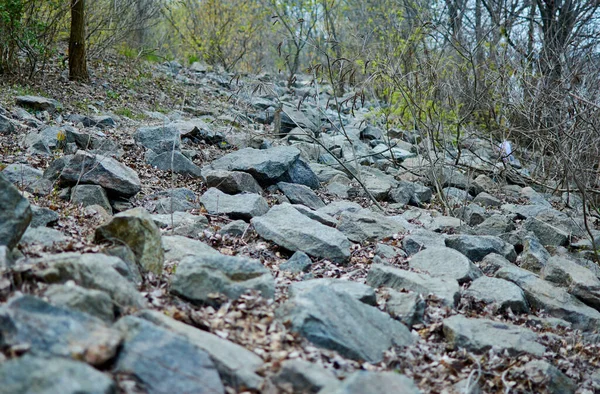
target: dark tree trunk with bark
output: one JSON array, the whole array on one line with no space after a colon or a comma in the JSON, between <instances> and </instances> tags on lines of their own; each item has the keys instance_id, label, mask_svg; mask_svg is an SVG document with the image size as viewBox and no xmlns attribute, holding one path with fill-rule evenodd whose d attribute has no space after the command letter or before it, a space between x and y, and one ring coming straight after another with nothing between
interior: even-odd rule
<instances>
[{"instance_id":1,"label":"dark tree trunk with bark","mask_svg":"<svg viewBox=\"0 0 600 394\"><path fill-rule=\"evenodd\" d=\"M69 44L69 78L72 80L81 81L85 81L89 80L89 76L87 68L85 41L85 0L72 0L71 7L71 26Z\"/></svg>"}]
</instances>

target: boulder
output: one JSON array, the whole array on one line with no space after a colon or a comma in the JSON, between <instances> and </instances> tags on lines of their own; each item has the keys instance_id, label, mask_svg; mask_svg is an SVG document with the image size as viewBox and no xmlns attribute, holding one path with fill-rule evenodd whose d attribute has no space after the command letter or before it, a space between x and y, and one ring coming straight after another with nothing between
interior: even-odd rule
<instances>
[{"instance_id":1,"label":"boulder","mask_svg":"<svg viewBox=\"0 0 600 394\"><path fill-rule=\"evenodd\" d=\"M163 171L172 171L177 174L185 175L193 177L201 177L202 172L200 167L196 165L189 159L180 152L177 151L173 152L163 152L149 159L148 162L151 166Z\"/></svg>"},{"instance_id":2,"label":"boulder","mask_svg":"<svg viewBox=\"0 0 600 394\"><path fill-rule=\"evenodd\" d=\"M265 214L270 210L267 202L261 195L248 193L233 195L226 194L216 188L209 188L202 196L200 200L209 214L216 215L222 214L226 215L232 219L250 220L254 217L260 216Z\"/></svg>"},{"instance_id":3,"label":"boulder","mask_svg":"<svg viewBox=\"0 0 600 394\"><path fill-rule=\"evenodd\" d=\"M251 222L257 233L263 238L271 241L291 251L302 251L313 257L328 259L335 263L344 263L350 258L350 243L344 234L337 230L310 219L299 212L288 204L273 206L266 215L253 218Z\"/></svg>"},{"instance_id":4,"label":"boulder","mask_svg":"<svg viewBox=\"0 0 600 394\"><path fill-rule=\"evenodd\" d=\"M600 310L600 280L592 271L564 257L556 256L551 256L548 261L541 271L541 278L567 290L568 292L596 310Z\"/></svg>"},{"instance_id":5,"label":"boulder","mask_svg":"<svg viewBox=\"0 0 600 394\"><path fill-rule=\"evenodd\" d=\"M53 99L38 96L27 95L23 96L19 96L15 97L16 105L24 108L29 109L36 111L46 111L52 113L62 109L62 105L57 101Z\"/></svg>"},{"instance_id":6,"label":"boulder","mask_svg":"<svg viewBox=\"0 0 600 394\"><path fill-rule=\"evenodd\" d=\"M106 192L102 186L98 185L77 185L71 189L71 197L70 199L73 204L81 204L85 207L93 205L97 205L103 208L112 215L112 209Z\"/></svg>"},{"instance_id":7,"label":"boulder","mask_svg":"<svg viewBox=\"0 0 600 394\"><path fill-rule=\"evenodd\" d=\"M0 245L5 245L10 249L14 248L19 242L23 234L24 234L32 219L32 211L28 200L23 197L18 190L6 176L0 173Z\"/></svg>"},{"instance_id":8,"label":"boulder","mask_svg":"<svg viewBox=\"0 0 600 394\"><path fill-rule=\"evenodd\" d=\"M180 151L180 133L177 128L170 126L154 126L152 127L143 127L138 129L134 134L134 139L137 143L159 155L166 152L170 153L173 151Z\"/></svg>"},{"instance_id":9,"label":"boulder","mask_svg":"<svg viewBox=\"0 0 600 394\"><path fill-rule=\"evenodd\" d=\"M298 204L303 205L314 210L324 207L325 205L321 199L307 186L296 184L284 182L279 182L277 185L279 189L289 200L293 204Z\"/></svg>"},{"instance_id":10,"label":"boulder","mask_svg":"<svg viewBox=\"0 0 600 394\"><path fill-rule=\"evenodd\" d=\"M124 243L130 247L136 257L136 261L143 270L152 272L159 277L162 273L164 257L160 231L154 222L150 214L144 208L135 208L115 215L109 222L97 227L95 234L95 242L101 242L105 240L118 240Z\"/></svg>"},{"instance_id":11,"label":"boulder","mask_svg":"<svg viewBox=\"0 0 600 394\"><path fill-rule=\"evenodd\" d=\"M510 308L513 313L529 313L529 308L525 296L521 288L515 284L506 280L484 276L473 281L471 285L464 293L464 295L472 298L477 301L482 301L488 304L496 304L502 311Z\"/></svg>"},{"instance_id":12,"label":"boulder","mask_svg":"<svg viewBox=\"0 0 600 394\"><path fill-rule=\"evenodd\" d=\"M202 176L203 180L209 188L215 187L225 193L230 194L235 194L247 192L262 195L263 191L257 181L249 174L245 172L203 169L202 172Z\"/></svg>"},{"instance_id":13,"label":"boulder","mask_svg":"<svg viewBox=\"0 0 600 394\"><path fill-rule=\"evenodd\" d=\"M456 280L460 284L474 280L482 275L480 269L476 266L465 256L459 252L453 249L445 247L437 247L433 246L415 254L409 261L409 267L427 272L430 276Z\"/></svg>"}]
</instances>

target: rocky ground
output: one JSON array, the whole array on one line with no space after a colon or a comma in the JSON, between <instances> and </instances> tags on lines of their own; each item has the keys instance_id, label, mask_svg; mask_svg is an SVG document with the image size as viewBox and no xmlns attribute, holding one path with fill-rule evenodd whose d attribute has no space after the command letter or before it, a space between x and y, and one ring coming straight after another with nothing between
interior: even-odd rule
<instances>
[{"instance_id":1,"label":"rocky ground","mask_svg":"<svg viewBox=\"0 0 600 394\"><path fill-rule=\"evenodd\" d=\"M459 152L454 146L432 148L419 133L381 127L373 113L377 103L328 96L327 87L302 80L291 90L270 75L237 77L215 73L198 64L186 69L176 62L121 66L107 62L96 65L92 84L70 84L58 73L26 88L5 84L0 106L0 393L478 393L599 393L600 270L593 261L590 232L600 244L597 218L584 223L578 196L545 194L529 183L527 167L535 164L535 155L520 151L531 162L521 163L513 156L501 162L496 145L471 135L462 140Z\"/></svg>"}]
</instances>

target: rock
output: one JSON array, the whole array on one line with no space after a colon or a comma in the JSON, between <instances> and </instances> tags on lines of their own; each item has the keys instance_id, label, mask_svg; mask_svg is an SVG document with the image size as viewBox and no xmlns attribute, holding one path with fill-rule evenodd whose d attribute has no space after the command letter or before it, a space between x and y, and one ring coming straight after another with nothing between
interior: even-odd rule
<instances>
[{"instance_id":1,"label":"rock","mask_svg":"<svg viewBox=\"0 0 600 394\"><path fill-rule=\"evenodd\" d=\"M299 212L304 215L311 219L330 227L335 227L339 224L338 220L327 214L320 212L322 211L313 210L303 205L293 204L292 206Z\"/></svg>"},{"instance_id":2,"label":"rock","mask_svg":"<svg viewBox=\"0 0 600 394\"><path fill-rule=\"evenodd\" d=\"M171 229L175 235L190 236L190 237L195 236L209 225L208 219L202 215L196 215L186 212L177 211L170 214L155 214L151 215L154 222L160 229Z\"/></svg>"},{"instance_id":3,"label":"rock","mask_svg":"<svg viewBox=\"0 0 600 394\"><path fill-rule=\"evenodd\" d=\"M360 371L355 372L342 382L332 386L328 386L319 392L319 394L364 394L362 393L377 394L401 393L403 394L420 394L421 392L412 379L396 372L375 372Z\"/></svg>"},{"instance_id":4,"label":"rock","mask_svg":"<svg viewBox=\"0 0 600 394\"><path fill-rule=\"evenodd\" d=\"M457 170L453 168L447 167L443 167L441 173L441 183L444 188L451 187L464 190L468 190L471 184L471 180L466 176Z\"/></svg>"},{"instance_id":5,"label":"rock","mask_svg":"<svg viewBox=\"0 0 600 394\"><path fill-rule=\"evenodd\" d=\"M160 214L168 214L176 212L182 212L194 209L199 209L200 205L196 203L197 198L195 193L193 191L186 188L176 188L163 191L150 196L148 198L158 198L151 203L151 211Z\"/></svg>"},{"instance_id":6,"label":"rock","mask_svg":"<svg viewBox=\"0 0 600 394\"><path fill-rule=\"evenodd\" d=\"M524 353L530 354L538 357L542 357L546 349L544 346L537 342L538 338L537 334L530 330L519 326L481 318L467 318L461 315L456 315L443 320L443 331L446 339L451 347L455 349L463 348L469 351L482 354L492 348L498 351L505 351L512 356Z\"/></svg>"},{"instance_id":7,"label":"rock","mask_svg":"<svg viewBox=\"0 0 600 394\"><path fill-rule=\"evenodd\" d=\"M6 176L0 173L0 246L5 245L10 249L14 248L19 242L23 234L24 234L32 219L32 211L28 200L21 196L18 190Z\"/></svg>"},{"instance_id":8,"label":"rock","mask_svg":"<svg viewBox=\"0 0 600 394\"><path fill-rule=\"evenodd\" d=\"M296 127L300 127L309 131L315 131L317 127L314 121L307 116L307 112L298 110L295 106L287 105L284 104L281 113L281 120L282 132L286 133Z\"/></svg>"},{"instance_id":9,"label":"rock","mask_svg":"<svg viewBox=\"0 0 600 394\"><path fill-rule=\"evenodd\" d=\"M470 226L476 226L482 223L486 220L487 216L485 209L478 205L474 204L468 204L468 205L458 208L456 212L457 217L463 220Z\"/></svg>"},{"instance_id":10,"label":"rock","mask_svg":"<svg viewBox=\"0 0 600 394\"><path fill-rule=\"evenodd\" d=\"M490 253L496 253L501 255L508 259L509 261L514 262L517 256L513 246L507 243L500 238L495 236L483 236L461 235L454 235L445 239L445 246L458 250L471 260L476 262L481 260Z\"/></svg>"},{"instance_id":11,"label":"rock","mask_svg":"<svg viewBox=\"0 0 600 394\"><path fill-rule=\"evenodd\" d=\"M567 290L568 292L596 310L600 310L600 280L593 272L586 268L563 257L555 256L551 256L541 271L541 278Z\"/></svg>"},{"instance_id":12,"label":"rock","mask_svg":"<svg viewBox=\"0 0 600 394\"><path fill-rule=\"evenodd\" d=\"M141 384L145 392L149 394L176 393L203 393L212 394L225 392L223 385L213 362L207 353L184 336L176 334L166 329L139 318L128 316L118 321L115 326L124 334L123 346L115 363L114 372L118 374L130 375Z\"/></svg>"},{"instance_id":13,"label":"rock","mask_svg":"<svg viewBox=\"0 0 600 394\"><path fill-rule=\"evenodd\" d=\"M13 123L10 119L5 116L0 114L0 134L4 135L8 135L14 133L15 129L15 127Z\"/></svg>"},{"instance_id":14,"label":"rock","mask_svg":"<svg viewBox=\"0 0 600 394\"><path fill-rule=\"evenodd\" d=\"M418 229L405 235L402 240L402 246L408 255L413 255L429 247L445 247L445 236L440 234L425 230Z\"/></svg>"},{"instance_id":15,"label":"rock","mask_svg":"<svg viewBox=\"0 0 600 394\"><path fill-rule=\"evenodd\" d=\"M298 251L293 254L291 258L287 261L279 265L279 268L284 271L287 271L293 273L309 272L312 265L312 261L308 255L303 252Z\"/></svg>"},{"instance_id":16,"label":"rock","mask_svg":"<svg viewBox=\"0 0 600 394\"><path fill-rule=\"evenodd\" d=\"M430 276L456 280L460 284L474 280L482 275L480 269L473 264L468 258L456 250L445 247L431 247L415 254L409 261L409 267L427 272Z\"/></svg>"},{"instance_id":17,"label":"rock","mask_svg":"<svg viewBox=\"0 0 600 394\"><path fill-rule=\"evenodd\" d=\"M577 389L577 385L557 368L546 361L542 360L532 360L519 369L518 367L518 372L523 372L531 382L537 386L541 392L541 390L550 394L571 394L575 393Z\"/></svg>"},{"instance_id":18,"label":"rock","mask_svg":"<svg viewBox=\"0 0 600 394\"><path fill-rule=\"evenodd\" d=\"M499 207L503 204L500 200L486 192L480 192L473 200L473 202L485 207Z\"/></svg>"},{"instance_id":19,"label":"rock","mask_svg":"<svg viewBox=\"0 0 600 394\"><path fill-rule=\"evenodd\" d=\"M117 392L117 387L110 377L83 362L75 361L60 357L40 357L26 354L24 356L0 363L0 381L2 385L0 389L0 394L22 394L33 393L56 394L112 394Z\"/></svg>"},{"instance_id":20,"label":"rock","mask_svg":"<svg viewBox=\"0 0 600 394\"><path fill-rule=\"evenodd\" d=\"M404 233L406 228L399 222L383 215L369 210L362 210L358 212L345 212L340 215L339 224L337 229L346 235L351 241L360 242L370 241L392 236L398 233Z\"/></svg>"},{"instance_id":21,"label":"rock","mask_svg":"<svg viewBox=\"0 0 600 394\"><path fill-rule=\"evenodd\" d=\"M418 206L431 201L432 197L432 191L427 187L418 183L416 183L405 181L400 181L397 187L390 190L389 199L392 202L406 205L409 204Z\"/></svg>"},{"instance_id":22,"label":"rock","mask_svg":"<svg viewBox=\"0 0 600 394\"><path fill-rule=\"evenodd\" d=\"M390 288L384 288L384 296L386 299L385 310L394 318L405 324L409 328L416 324L422 323L427 304L421 295L417 292L405 293L396 291Z\"/></svg>"},{"instance_id":23,"label":"rock","mask_svg":"<svg viewBox=\"0 0 600 394\"><path fill-rule=\"evenodd\" d=\"M257 181L250 174L243 172L233 171L202 169L202 178L209 188L215 187L225 193L230 194L236 194L246 192L262 195L263 191Z\"/></svg>"},{"instance_id":24,"label":"rock","mask_svg":"<svg viewBox=\"0 0 600 394\"><path fill-rule=\"evenodd\" d=\"M461 219L449 216L435 216L431 222L425 225L425 228L430 231L437 232L442 232L446 233L448 232L453 233L464 224Z\"/></svg>"},{"instance_id":25,"label":"rock","mask_svg":"<svg viewBox=\"0 0 600 394\"><path fill-rule=\"evenodd\" d=\"M535 273L539 273L543 268L550 257L550 255L546 249L540 243L535 236L527 236L523 242L523 251L521 254L521 261L520 268L526 269Z\"/></svg>"},{"instance_id":26,"label":"rock","mask_svg":"<svg viewBox=\"0 0 600 394\"><path fill-rule=\"evenodd\" d=\"M70 239L60 231L52 228L43 227L39 227L33 228L29 227L23 235L20 241L20 245L24 246L27 245L36 245L51 246L57 243L66 242Z\"/></svg>"},{"instance_id":27,"label":"rock","mask_svg":"<svg viewBox=\"0 0 600 394\"><path fill-rule=\"evenodd\" d=\"M264 150L249 148L242 149L228 154L212 162L210 166L211 169L233 171L240 171L249 173L259 182L265 184L273 184L288 170L289 170L300 155L300 151L294 147L280 146Z\"/></svg>"},{"instance_id":28,"label":"rock","mask_svg":"<svg viewBox=\"0 0 600 394\"><path fill-rule=\"evenodd\" d=\"M388 266L380 264L373 264L368 274L366 282L369 286L376 288L384 286L389 287L396 291L409 290L417 293L425 297L432 294L441 300L445 305L452 306L458 302L460 296L458 283L454 280L433 277L425 274L421 274Z\"/></svg>"},{"instance_id":29,"label":"rock","mask_svg":"<svg viewBox=\"0 0 600 394\"><path fill-rule=\"evenodd\" d=\"M375 290L370 286L360 283L352 281L328 278L321 278L319 279L313 279L300 282L294 282L289 288L289 292L290 296L294 296L302 292L310 290L317 286L325 286L333 289L338 292L342 292L347 294L358 301L373 306L377 306L377 300Z\"/></svg>"},{"instance_id":30,"label":"rock","mask_svg":"<svg viewBox=\"0 0 600 394\"><path fill-rule=\"evenodd\" d=\"M362 180L366 188L377 201L384 201L388 199L390 191L398 186L398 183L393 176L386 174L382 171L372 167L363 166L360 171Z\"/></svg>"},{"instance_id":31,"label":"rock","mask_svg":"<svg viewBox=\"0 0 600 394\"><path fill-rule=\"evenodd\" d=\"M516 228L515 227L512 221L512 218L506 215L493 214L489 217L485 219L482 223L476 225L472 231L473 235L489 235L498 236L502 237L503 235L512 231Z\"/></svg>"},{"instance_id":32,"label":"rock","mask_svg":"<svg viewBox=\"0 0 600 394\"><path fill-rule=\"evenodd\" d=\"M156 126L154 127L143 127L138 129L134 134L134 140L139 144L146 148L151 150L158 155L168 152L169 153L180 150L180 133L177 128L170 126Z\"/></svg>"},{"instance_id":33,"label":"rock","mask_svg":"<svg viewBox=\"0 0 600 394\"><path fill-rule=\"evenodd\" d=\"M529 309L523 291L515 284L506 280L483 276L473 281L470 287L465 291L464 295L471 297L477 301L482 301L488 304L495 304L502 310L511 309L511 311L518 314L523 313L528 313Z\"/></svg>"},{"instance_id":34,"label":"rock","mask_svg":"<svg viewBox=\"0 0 600 394\"><path fill-rule=\"evenodd\" d=\"M396 247L381 243L377 243L375 247L374 254L380 257L391 259L399 256L403 257L407 257L406 253L402 250Z\"/></svg>"},{"instance_id":35,"label":"rock","mask_svg":"<svg viewBox=\"0 0 600 394\"><path fill-rule=\"evenodd\" d=\"M339 352L341 356L356 360L363 360L373 363L381 361L384 352L392 346L405 346L413 343L414 339L407 328L376 308L365 304L357 300L345 292L338 291L325 285L318 285L304 291L299 292L292 297L278 310L278 314L283 321L290 324L290 328L318 346Z\"/></svg>"},{"instance_id":36,"label":"rock","mask_svg":"<svg viewBox=\"0 0 600 394\"><path fill-rule=\"evenodd\" d=\"M36 184L42 179L43 171L37 169L25 164L14 163L8 165L2 170L2 174L19 189L28 191L33 193L37 188Z\"/></svg>"},{"instance_id":37,"label":"rock","mask_svg":"<svg viewBox=\"0 0 600 394\"><path fill-rule=\"evenodd\" d=\"M200 241L181 236L176 235L174 236L165 236L162 238L165 257L165 261L179 261L188 256L204 256L208 254L218 254L220 253L208 245Z\"/></svg>"},{"instance_id":38,"label":"rock","mask_svg":"<svg viewBox=\"0 0 600 394\"><path fill-rule=\"evenodd\" d=\"M109 157L91 154L83 151L78 151L69 161L65 166L60 175L60 180L67 184L89 184L100 185L109 192L128 197L135 195L141 190L141 183L137 174L134 170Z\"/></svg>"},{"instance_id":39,"label":"rock","mask_svg":"<svg viewBox=\"0 0 600 394\"><path fill-rule=\"evenodd\" d=\"M226 235L234 237L241 237L247 232L249 228L249 224L242 220L235 220L222 227L218 232L221 235Z\"/></svg>"},{"instance_id":40,"label":"rock","mask_svg":"<svg viewBox=\"0 0 600 394\"><path fill-rule=\"evenodd\" d=\"M57 151L66 149L68 143L73 142L67 140L66 133L70 128L69 126L65 127L58 127L52 126L50 127L45 127L40 131L33 131L27 134L24 140L24 144L28 149L29 153L47 156L52 155Z\"/></svg>"},{"instance_id":41,"label":"rock","mask_svg":"<svg viewBox=\"0 0 600 394\"><path fill-rule=\"evenodd\" d=\"M310 208L314 210L324 207L325 205L321 199L307 186L283 182L279 182L277 185L278 187L290 201L291 203L296 204L300 204Z\"/></svg>"},{"instance_id":42,"label":"rock","mask_svg":"<svg viewBox=\"0 0 600 394\"><path fill-rule=\"evenodd\" d=\"M120 274L129 281L137 286L141 286L143 279L136 262L135 255L129 246L121 244L106 248L105 247L104 253L109 256L114 256L121 260L124 264L120 264L119 260L113 260L110 265Z\"/></svg>"},{"instance_id":43,"label":"rock","mask_svg":"<svg viewBox=\"0 0 600 394\"><path fill-rule=\"evenodd\" d=\"M209 214L215 215L224 214L233 219L251 220L251 218L263 215L269 211L269 207L266 200L260 195L247 193L235 195L226 194L215 188L209 188L202 196L200 200Z\"/></svg>"},{"instance_id":44,"label":"rock","mask_svg":"<svg viewBox=\"0 0 600 394\"><path fill-rule=\"evenodd\" d=\"M320 182L318 178L309 165L300 157L295 161L291 165L289 169L281 176L275 181L279 182L283 182L307 186L313 189L318 189L320 186Z\"/></svg>"},{"instance_id":45,"label":"rock","mask_svg":"<svg viewBox=\"0 0 600 394\"><path fill-rule=\"evenodd\" d=\"M332 202L328 204L324 207L317 210L317 212L321 214L325 214L334 217L340 216L339 215L344 212L357 212L363 209L358 203L350 201L346 201L342 200L343 201L338 201Z\"/></svg>"},{"instance_id":46,"label":"rock","mask_svg":"<svg viewBox=\"0 0 600 394\"><path fill-rule=\"evenodd\" d=\"M180 261L171 283L171 293L195 303L217 305L223 302L215 296L220 293L230 299L236 299L249 290L260 291L263 298L273 298L275 290L274 280L269 270L262 265L259 261L243 257L229 256L218 254L208 254L201 256L187 256Z\"/></svg>"},{"instance_id":47,"label":"rock","mask_svg":"<svg viewBox=\"0 0 600 394\"><path fill-rule=\"evenodd\" d=\"M196 165L189 159L180 152L177 151L171 152L170 151L161 153L151 158L148 162L151 166L163 171L172 171L178 174L194 177L201 177L202 172L200 167Z\"/></svg>"},{"instance_id":48,"label":"rock","mask_svg":"<svg viewBox=\"0 0 600 394\"><path fill-rule=\"evenodd\" d=\"M193 327L171 318L160 312L151 310L140 311L137 316L154 324L167 329L179 335L186 337L191 343L209 354L215 365L223 381L229 385L239 390L244 388L254 390L258 390L263 380L256 371L260 369L263 364L262 359L254 353L241 346L210 333Z\"/></svg>"},{"instance_id":49,"label":"rock","mask_svg":"<svg viewBox=\"0 0 600 394\"><path fill-rule=\"evenodd\" d=\"M0 308L0 335L3 339L3 346L29 345L31 354L60 356L84 361L92 365L101 365L114 357L122 338L119 332L109 327L99 319L90 315L68 309L53 306L38 298L28 295L14 297L4 306Z\"/></svg>"},{"instance_id":50,"label":"rock","mask_svg":"<svg viewBox=\"0 0 600 394\"><path fill-rule=\"evenodd\" d=\"M62 105L56 100L38 96L27 95L25 96L19 96L15 97L16 105L20 106L27 109L31 109L35 111L46 111L52 113L62 109Z\"/></svg>"},{"instance_id":51,"label":"rock","mask_svg":"<svg viewBox=\"0 0 600 394\"><path fill-rule=\"evenodd\" d=\"M73 282L68 282L63 285L51 285L44 294L51 304L62 307L75 310L92 315L108 323L112 323L115 317L112 299L106 292L92 289L88 289L78 286Z\"/></svg>"},{"instance_id":52,"label":"rock","mask_svg":"<svg viewBox=\"0 0 600 394\"><path fill-rule=\"evenodd\" d=\"M283 392L313 393L317 393L324 387L330 385L335 385L338 381L335 375L330 371L319 365L298 359L284 361L276 375L272 378L273 383Z\"/></svg>"},{"instance_id":53,"label":"rock","mask_svg":"<svg viewBox=\"0 0 600 394\"><path fill-rule=\"evenodd\" d=\"M335 263L344 263L350 258L350 243L342 232L322 224L303 215L288 204L273 206L267 214L252 219L251 223L258 234L263 238L271 241L291 251L302 251L313 257L328 259Z\"/></svg>"},{"instance_id":54,"label":"rock","mask_svg":"<svg viewBox=\"0 0 600 394\"><path fill-rule=\"evenodd\" d=\"M50 224L54 224L58 222L60 216L56 212L48 208L31 205L32 213L32 219L30 223L30 228L41 227L45 227Z\"/></svg>"},{"instance_id":55,"label":"rock","mask_svg":"<svg viewBox=\"0 0 600 394\"><path fill-rule=\"evenodd\" d=\"M314 174L315 174L320 182L327 183L331 181L335 176L345 176L345 173L330 166L311 162L309 165Z\"/></svg>"},{"instance_id":56,"label":"rock","mask_svg":"<svg viewBox=\"0 0 600 394\"><path fill-rule=\"evenodd\" d=\"M468 201L472 201L472 198L467 191L454 187L447 187L442 190L443 194L448 200L452 204L464 204Z\"/></svg>"},{"instance_id":57,"label":"rock","mask_svg":"<svg viewBox=\"0 0 600 394\"><path fill-rule=\"evenodd\" d=\"M471 192L475 195L477 195L482 192L486 192L489 193L494 191L497 189L497 185L492 179L487 176L482 174L478 176L473 180L471 188Z\"/></svg>"},{"instance_id":58,"label":"rock","mask_svg":"<svg viewBox=\"0 0 600 394\"><path fill-rule=\"evenodd\" d=\"M151 272L158 276L162 274L164 260L164 256L160 231L152 219L149 213L143 208L136 208L120 213L114 216L111 221L98 227L95 233L95 242L117 239L129 246L135 255L137 264L144 270Z\"/></svg>"},{"instance_id":59,"label":"rock","mask_svg":"<svg viewBox=\"0 0 600 394\"><path fill-rule=\"evenodd\" d=\"M565 229L557 227L551 224L541 220L536 217L530 217L524 221L523 228L534 233L540 241L542 245L561 246L566 246L570 240L570 234Z\"/></svg>"},{"instance_id":60,"label":"rock","mask_svg":"<svg viewBox=\"0 0 600 394\"><path fill-rule=\"evenodd\" d=\"M126 308L141 309L147 304L144 299L137 291L134 285L118 272L115 267L122 266L126 269L125 263L119 258L98 253L90 254L68 253L62 253L34 260L29 263L35 267L43 263L49 268L37 270L35 276L49 283L64 283L71 280L81 287L103 291L109 294L114 301L113 303L120 311Z\"/></svg>"},{"instance_id":61,"label":"rock","mask_svg":"<svg viewBox=\"0 0 600 394\"><path fill-rule=\"evenodd\" d=\"M575 329L588 330L595 330L600 324L600 312L586 305L575 297L570 294L565 290L537 277L536 275L526 270L514 266L502 268L496 272L495 277L511 281L520 287L524 292L530 307L544 311L553 317L562 319L571 323Z\"/></svg>"},{"instance_id":62,"label":"rock","mask_svg":"<svg viewBox=\"0 0 600 394\"><path fill-rule=\"evenodd\" d=\"M71 191L71 202L75 204L81 204L85 207L92 205L98 205L105 209L108 213L112 214L112 208L108 199L106 192L102 186L96 185L78 185L73 187Z\"/></svg>"}]
</instances>

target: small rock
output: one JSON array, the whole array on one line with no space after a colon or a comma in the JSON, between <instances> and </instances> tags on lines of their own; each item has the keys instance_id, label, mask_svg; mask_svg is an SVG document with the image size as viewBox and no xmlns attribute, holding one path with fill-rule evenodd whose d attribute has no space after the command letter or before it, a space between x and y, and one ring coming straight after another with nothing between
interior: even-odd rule
<instances>
[{"instance_id":1,"label":"small rock","mask_svg":"<svg viewBox=\"0 0 600 394\"><path fill-rule=\"evenodd\" d=\"M290 259L279 266L281 270L287 271L292 273L309 272L312 265L312 261L308 255L303 252L299 251L294 253Z\"/></svg>"},{"instance_id":2,"label":"small rock","mask_svg":"<svg viewBox=\"0 0 600 394\"><path fill-rule=\"evenodd\" d=\"M319 365L298 359L287 360L282 363L281 367L277 373L272 379L275 385L286 392L311 393L318 393L323 387L337 383L338 381L335 375L330 371Z\"/></svg>"},{"instance_id":3,"label":"small rock","mask_svg":"<svg viewBox=\"0 0 600 394\"><path fill-rule=\"evenodd\" d=\"M92 205L99 205L112 215L112 208L108 199L106 192L102 186L96 185L77 185L71 189L71 195L70 199L73 204L81 204L85 207Z\"/></svg>"},{"instance_id":4,"label":"small rock","mask_svg":"<svg viewBox=\"0 0 600 394\"><path fill-rule=\"evenodd\" d=\"M238 171L213 170L207 169L202 169L202 178L209 188L215 187L225 193L230 194L235 194L247 192L262 195L263 191L261 187L251 175L247 173Z\"/></svg>"},{"instance_id":5,"label":"small rock","mask_svg":"<svg viewBox=\"0 0 600 394\"><path fill-rule=\"evenodd\" d=\"M482 301L488 304L496 304L500 309L505 310L509 308L515 313L528 313L529 309L523 292L520 287L511 282L501 279L482 276L474 281L464 294L478 301Z\"/></svg>"},{"instance_id":6,"label":"small rock","mask_svg":"<svg viewBox=\"0 0 600 394\"><path fill-rule=\"evenodd\" d=\"M228 235L234 237L242 237L247 232L249 228L249 224L242 220L235 220L222 227L218 232L219 234L224 235Z\"/></svg>"},{"instance_id":7,"label":"small rock","mask_svg":"<svg viewBox=\"0 0 600 394\"><path fill-rule=\"evenodd\" d=\"M200 200L209 214L217 215L224 214L233 219L249 220L254 217L264 215L269 209L267 202L261 195L248 193L235 195L228 195L215 188L209 188L202 196Z\"/></svg>"},{"instance_id":8,"label":"small rock","mask_svg":"<svg viewBox=\"0 0 600 394\"><path fill-rule=\"evenodd\" d=\"M340 215L339 224L337 229L346 235L351 241L360 242L370 241L392 236L398 233L404 233L405 229L402 223L378 213L367 210L362 210L358 212L344 212Z\"/></svg>"},{"instance_id":9,"label":"small rock","mask_svg":"<svg viewBox=\"0 0 600 394\"><path fill-rule=\"evenodd\" d=\"M10 249L14 248L19 242L23 234L24 234L32 219L32 211L28 200L24 198L10 180L0 173L0 245L5 245Z\"/></svg>"},{"instance_id":10,"label":"small rock","mask_svg":"<svg viewBox=\"0 0 600 394\"><path fill-rule=\"evenodd\" d=\"M312 209L316 210L325 206L323 202L312 190L312 189L306 186L283 182L279 182L277 185L280 191L281 190L291 203L296 204L300 204Z\"/></svg>"},{"instance_id":11,"label":"small rock","mask_svg":"<svg viewBox=\"0 0 600 394\"><path fill-rule=\"evenodd\" d=\"M494 236L483 236L461 235L455 235L445 239L446 246L457 250L465 255L471 260L476 262L481 260L490 253L496 253L501 255L508 259L509 261L514 262L517 256L513 246L505 242L501 238Z\"/></svg>"},{"instance_id":12,"label":"small rock","mask_svg":"<svg viewBox=\"0 0 600 394\"><path fill-rule=\"evenodd\" d=\"M386 299L385 310L394 318L405 324L409 328L416 324L422 323L427 304L421 295L416 292L405 293L396 291L390 288L384 288Z\"/></svg>"},{"instance_id":13,"label":"small rock","mask_svg":"<svg viewBox=\"0 0 600 394\"><path fill-rule=\"evenodd\" d=\"M409 267L424 271L435 277L439 277L457 280L459 284L469 282L481 276L482 274L479 268L474 265L468 258L456 250L445 247L430 247L414 255L409 261Z\"/></svg>"}]
</instances>

